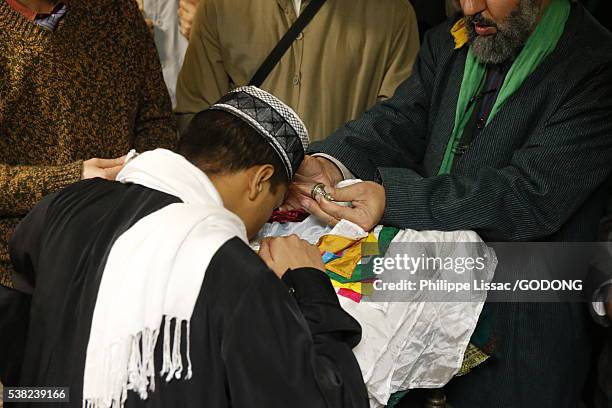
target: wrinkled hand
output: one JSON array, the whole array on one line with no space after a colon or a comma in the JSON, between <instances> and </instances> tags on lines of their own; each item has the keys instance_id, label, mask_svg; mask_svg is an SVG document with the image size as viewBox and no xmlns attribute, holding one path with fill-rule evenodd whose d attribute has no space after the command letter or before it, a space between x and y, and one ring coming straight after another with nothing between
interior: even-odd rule
<instances>
[{"instance_id":1,"label":"wrinkled hand","mask_svg":"<svg viewBox=\"0 0 612 408\"><path fill-rule=\"evenodd\" d=\"M342 188L337 188L325 187L326 191L331 194L334 200L342 202L351 202L353 207L345 207L324 199L321 195L316 195L316 201L311 198L303 199L302 203L306 210L320 219L330 225L334 225L342 219L350 221L359 226L366 231L370 231L379 223L383 216L386 203L386 196L384 187L378 183L368 181L355 184Z\"/></svg>"},{"instance_id":2,"label":"wrinkled hand","mask_svg":"<svg viewBox=\"0 0 612 408\"><path fill-rule=\"evenodd\" d=\"M178 13L180 29L181 34L188 39L190 39L193 21L195 16L197 6L200 0L179 0L179 6Z\"/></svg>"},{"instance_id":3,"label":"wrinkled hand","mask_svg":"<svg viewBox=\"0 0 612 408\"><path fill-rule=\"evenodd\" d=\"M320 270L325 272L325 267L321 258L321 255L317 247L299 238L295 234L287 237L268 238L263 240L260 247L259 255L273 272L280 278L290 269L295 269L308 267Z\"/></svg>"},{"instance_id":4,"label":"wrinkled hand","mask_svg":"<svg viewBox=\"0 0 612 408\"><path fill-rule=\"evenodd\" d=\"M88 160L83 163L82 179L88 179L97 177L109 180L114 180L123 167L124 167L126 156L114 159L105 159L93 158Z\"/></svg>"},{"instance_id":5,"label":"wrinkled hand","mask_svg":"<svg viewBox=\"0 0 612 408\"><path fill-rule=\"evenodd\" d=\"M284 204L280 208L281 211L287 211L302 208L306 209L303 204L307 200L311 200L310 195L313 188L316 184L321 183L327 186L334 186L342 180L342 175L337 167L330 161L321 157L306 156L294 177Z\"/></svg>"}]
</instances>

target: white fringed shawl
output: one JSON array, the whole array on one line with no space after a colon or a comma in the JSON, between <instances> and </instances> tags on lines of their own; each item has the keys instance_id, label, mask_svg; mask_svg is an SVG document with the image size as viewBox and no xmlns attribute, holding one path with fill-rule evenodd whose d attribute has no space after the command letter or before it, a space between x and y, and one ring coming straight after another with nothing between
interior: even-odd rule
<instances>
[{"instance_id":1,"label":"white fringed shawl","mask_svg":"<svg viewBox=\"0 0 612 408\"><path fill-rule=\"evenodd\" d=\"M192 373L189 346L189 324L206 270L213 256L222 245L235 236L247 242L245 226L237 216L224 208L222 199L207 176L181 156L164 149L158 149L142 154L127 164L116 179L123 183L134 183L181 198L182 203L171 204L141 219L118 238L112 246L101 281L94 311L88 345L84 375L83 406L89 408L123 407L129 389L137 392L143 400L155 387L154 351L162 323L164 324L163 363L160 373L169 381L174 377L189 379ZM182 340L187 342L186 369L184 373L180 345ZM186 326L187 338L181 339L182 325ZM175 319L175 330L170 334L170 322Z\"/></svg>"}]
</instances>

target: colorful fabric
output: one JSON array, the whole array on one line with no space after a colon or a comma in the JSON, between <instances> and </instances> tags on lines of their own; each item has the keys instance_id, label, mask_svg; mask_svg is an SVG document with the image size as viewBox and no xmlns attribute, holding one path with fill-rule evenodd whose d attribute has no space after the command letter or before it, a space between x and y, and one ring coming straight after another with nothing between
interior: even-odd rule
<instances>
[{"instance_id":1,"label":"colorful fabric","mask_svg":"<svg viewBox=\"0 0 612 408\"><path fill-rule=\"evenodd\" d=\"M338 294L359 302L363 296L370 296L373 290L373 282L377 276L369 269L364 270L360 262L363 257L384 254L399 229L384 226L380 231L377 238L375 233L370 233L367 237L360 240L354 240L344 237L332 235L323 236L319 243L319 248L322 252L322 258L326 266L326 273L331 280L334 287L338 289Z\"/></svg>"},{"instance_id":2,"label":"colorful fabric","mask_svg":"<svg viewBox=\"0 0 612 408\"><path fill-rule=\"evenodd\" d=\"M362 244L366 242L376 242L376 238L373 234L369 234L367 238L359 240L355 240L335 235L325 235L320 240L318 246L321 251L336 254L339 258L333 259L326 263L326 269L337 275L350 279L361 259L362 255Z\"/></svg>"},{"instance_id":3,"label":"colorful fabric","mask_svg":"<svg viewBox=\"0 0 612 408\"><path fill-rule=\"evenodd\" d=\"M487 125L505 103L521 86L525 80L555 48L565 28L565 24L569 16L570 10L569 0L553 0L546 10L541 20L510 69L494 106L487 120ZM474 109L473 98L479 93L489 65L479 62L470 47L468 52L464 70L464 74L456 110L454 129L446 149L440 169L438 174L446 174L450 173L456 149L461 136ZM451 30L456 42L460 43L464 32L466 28L461 29L459 23Z\"/></svg>"}]
</instances>

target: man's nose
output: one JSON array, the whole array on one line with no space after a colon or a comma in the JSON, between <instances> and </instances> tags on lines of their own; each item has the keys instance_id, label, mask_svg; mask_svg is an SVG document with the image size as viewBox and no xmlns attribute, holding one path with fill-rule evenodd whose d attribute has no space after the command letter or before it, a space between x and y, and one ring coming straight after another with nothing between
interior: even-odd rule
<instances>
[{"instance_id":1,"label":"man's nose","mask_svg":"<svg viewBox=\"0 0 612 408\"><path fill-rule=\"evenodd\" d=\"M486 0L461 0L461 5L464 15L469 16L478 14L486 9Z\"/></svg>"}]
</instances>

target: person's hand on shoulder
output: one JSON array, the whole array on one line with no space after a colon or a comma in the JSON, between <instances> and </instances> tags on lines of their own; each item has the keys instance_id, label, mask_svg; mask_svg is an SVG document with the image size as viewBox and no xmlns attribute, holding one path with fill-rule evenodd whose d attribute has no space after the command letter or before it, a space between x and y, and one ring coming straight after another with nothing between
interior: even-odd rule
<instances>
[{"instance_id":1,"label":"person's hand on shoulder","mask_svg":"<svg viewBox=\"0 0 612 408\"><path fill-rule=\"evenodd\" d=\"M115 159L105 159L93 158L83 162L82 180L98 177L109 180L114 180L125 164L126 155Z\"/></svg>"},{"instance_id":2,"label":"person's hand on shoulder","mask_svg":"<svg viewBox=\"0 0 612 408\"><path fill-rule=\"evenodd\" d=\"M309 268L314 268L325 272L325 267L318 248L299 238L295 234L287 237L267 238L262 241L260 246L259 255L270 269L280 278L290 269Z\"/></svg>"}]
</instances>

